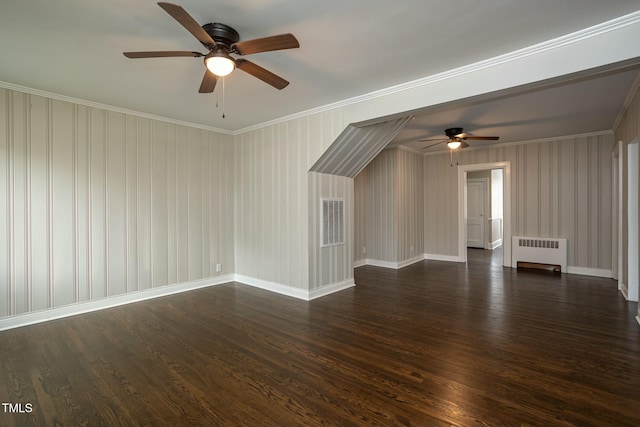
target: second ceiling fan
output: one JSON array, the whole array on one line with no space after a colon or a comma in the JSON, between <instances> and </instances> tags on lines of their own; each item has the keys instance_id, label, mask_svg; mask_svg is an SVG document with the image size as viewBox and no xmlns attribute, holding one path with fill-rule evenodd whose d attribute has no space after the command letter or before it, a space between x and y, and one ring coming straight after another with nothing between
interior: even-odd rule
<instances>
[{"instance_id":1,"label":"second ceiling fan","mask_svg":"<svg viewBox=\"0 0 640 427\"><path fill-rule=\"evenodd\" d=\"M181 6L169 3L159 2L158 5L190 32L208 50L208 54L195 51L158 51L124 52L125 57L132 59L166 57L204 57L206 70L199 89L199 93L209 93L214 91L218 78L226 76L237 68L259 79L280 90L289 85L288 81L256 64L245 59L232 57L231 53L243 56L256 53L295 48L299 48L299 41L291 34L284 34L249 40L241 41L238 32L230 26L219 23L211 23L200 26Z\"/></svg>"},{"instance_id":2,"label":"second ceiling fan","mask_svg":"<svg viewBox=\"0 0 640 427\"><path fill-rule=\"evenodd\" d=\"M465 148L470 145L465 140L498 140L499 136L476 136L469 133L465 133L461 127L451 128L445 129L446 138L425 139L419 140L419 142L434 141L439 141L421 148L424 150L435 146L444 143L452 150L460 148Z\"/></svg>"}]
</instances>

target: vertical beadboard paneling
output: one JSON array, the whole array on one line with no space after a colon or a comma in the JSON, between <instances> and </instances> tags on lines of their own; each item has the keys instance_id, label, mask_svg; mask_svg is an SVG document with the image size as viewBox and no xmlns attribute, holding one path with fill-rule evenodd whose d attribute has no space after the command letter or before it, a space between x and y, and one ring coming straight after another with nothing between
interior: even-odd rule
<instances>
[{"instance_id":1,"label":"vertical beadboard paneling","mask_svg":"<svg viewBox=\"0 0 640 427\"><path fill-rule=\"evenodd\" d=\"M126 241L127 237L126 222L127 217L126 206L126 118L124 114L109 112L107 116L107 191L108 269L108 295L118 295L126 292L127 278L127 246Z\"/></svg>"},{"instance_id":2,"label":"vertical beadboard paneling","mask_svg":"<svg viewBox=\"0 0 640 427\"><path fill-rule=\"evenodd\" d=\"M12 314L10 309L12 292L11 281L11 272L9 259L11 249L10 234L10 211L11 207L10 198L10 167L11 163L10 140L10 125L9 120L12 107L10 102L12 94L11 91L0 88L0 317L8 316Z\"/></svg>"},{"instance_id":3,"label":"vertical beadboard paneling","mask_svg":"<svg viewBox=\"0 0 640 427\"><path fill-rule=\"evenodd\" d=\"M30 142L30 215L29 219L31 231L30 251L31 271L31 310L38 310L45 309L49 307L48 268L32 268L36 266L47 266L49 262L49 248L47 242L47 224L48 206L47 201L48 179L47 168L33 167L35 165L46 165L48 152L47 142L48 134L48 101L44 98L31 95Z\"/></svg>"},{"instance_id":4,"label":"vertical beadboard paneling","mask_svg":"<svg viewBox=\"0 0 640 427\"><path fill-rule=\"evenodd\" d=\"M137 180L136 184L137 188L137 237L138 267L138 290L150 289L152 285L151 265L152 255L151 224L151 193L152 189L151 176L151 147L152 141L151 120L144 118L138 118L137 135Z\"/></svg>"},{"instance_id":5,"label":"vertical beadboard paneling","mask_svg":"<svg viewBox=\"0 0 640 427\"><path fill-rule=\"evenodd\" d=\"M543 142L539 144L539 152L537 170L538 168L538 191L539 195L537 208L538 224L538 236L549 236L551 227L550 221L551 217L551 210L549 193L550 187L551 161L550 146L550 142Z\"/></svg>"},{"instance_id":6,"label":"vertical beadboard paneling","mask_svg":"<svg viewBox=\"0 0 640 427\"><path fill-rule=\"evenodd\" d=\"M127 183L126 187L127 207L127 242L126 255L127 263L126 270L127 274L126 283L127 292L138 291L139 281L139 276L138 225L138 158L139 147L138 128L139 124L137 118L128 116L126 124L126 175Z\"/></svg>"},{"instance_id":7,"label":"vertical beadboard paneling","mask_svg":"<svg viewBox=\"0 0 640 427\"><path fill-rule=\"evenodd\" d=\"M52 191L50 207L52 249L51 256L53 264L51 268L52 273L53 305L57 306L69 304L75 302L73 286L74 280L74 249L73 245L74 227L73 173L74 167L73 163L74 153L72 124L73 107L70 103L59 101L53 101L51 105L52 110L51 115L53 124L51 128L51 183L50 187Z\"/></svg>"},{"instance_id":8,"label":"vertical beadboard paneling","mask_svg":"<svg viewBox=\"0 0 640 427\"><path fill-rule=\"evenodd\" d=\"M210 212L208 216L208 228L210 236L218 236L222 233L226 233L225 229L221 227L221 221L224 221L224 211L214 204L222 195L223 187L215 184L225 182L225 174L224 167L227 162L221 162L220 159L225 159L227 156L220 156L216 146L220 144L218 135L210 135L208 144L209 148L208 157L209 172L208 179L208 205ZM214 276L216 269L216 264L221 263L224 269L226 266L226 260L221 256L222 254L218 247L215 243L215 239L211 238L206 241L209 246L208 255L210 274ZM227 239L222 238L223 241Z\"/></svg>"},{"instance_id":9,"label":"vertical beadboard paneling","mask_svg":"<svg viewBox=\"0 0 640 427\"><path fill-rule=\"evenodd\" d=\"M576 191L576 168L575 141L572 139L568 139L561 144L560 156L562 162L559 188L561 193L560 208L561 215L560 220L560 237L568 238L568 265L576 265L576 241L576 202L577 198Z\"/></svg>"},{"instance_id":10,"label":"vertical beadboard paneling","mask_svg":"<svg viewBox=\"0 0 640 427\"><path fill-rule=\"evenodd\" d=\"M209 133L205 132L203 135L202 154L200 160L202 172L200 176L202 192L202 232L203 238L201 239L202 249L201 255L202 269L202 277L210 277L212 271L215 272L215 264L212 270L211 254L211 246L212 241L207 237L211 235L210 224L211 226L211 214L210 175L212 168L209 167L209 158L210 148L214 143Z\"/></svg>"},{"instance_id":11,"label":"vertical beadboard paneling","mask_svg":"<svg viewBox=\"0 0 640 427\"><path fill-rule=\"evenodd\" d=\"M235 264L237 273L249 277L301 289L309 289L309 260L316 260L319 254L309 243L309 184L308 171L344 127L340 111L331 111L293 120L288 122L244 133L236 137L234 146L236 202ZM344 253L344 259L351 259L353 255ZM284 188L289 188L286 195L282 194Z\"/></svg>"},{"instance_id":12,"label":"vertical beadboard paneling","mask_svg":"<svg viewBox=\"0 0 640 427\"><path fill-rule=\"evenodd\" d=\"M524 165L524 173L523 175L524 183L523 199L524 203L522 211L525 223L524 228L526 235L536 236L540 236L539 211L540 195L539 178L542 172L541 168L540 156L541 144L529 144L521 146Z\"/></svg>"},{"instance_id":13,"label":"vertical beadboard paneling","mask_svg":"<svg viewBox=\"0 0 640 427\"><path fill-rule=\"evenodd\" d=\"M29 296L27 286L28 279L27 260L28 243L27 239L28 225L26 216L28 195L27 176L28 114L27 110L29 101L27 95L14 92L12 103L13 109L11 131L11 147L13 154L10 170L12 174L10 178L10 222L11 226L10 239L13 245L11 252L10 261L12 273L13 301L13 309L16 314L28 311Z\"/></svg>"},{"instance_id":14,"label":"vertical beadboard paneling","mask_svg":"<svg viewBox=\"0 0 640 427\"><path fill-rule=\"evenodd\" d=\"M233 137L204 131L2 89L0 93L0 242L0 318L128 293L155 287L177 284L221 274L202 267L212 252L227 274L234 272L233 211ZM190 256L197 261L189 266Z\"/></svg>"},{"instance_id":15,"label":"vertical beadboard paneling","mask_svg":"<svg viewBox=\"0 0 640 427\"><path fill-rule=\"evenodd\" d=\"M203 131L198 129L188 129L188 139L189 143L188 150L187 166L188 170L186 192L188 192L188 205L189 207L187 219L188 235L188 252L190 255L188 259L188 280L194 280L202 278L202 228L202 204L203 200L202 185L202 165L201 161L202 157Z\"/></svg>"},{"instance_id":16,"label":"vertical beadboard paneling","mask_svg":"<svg viewBox=\"0 0 640 427\"><path fill-rule=\"evenodd\" d=\"M165 207L167 220L167 271L168 283L179 283L178 276L178 268L177 225L177 155L176 128L176 124L167 124L167 156L165 166L167 175L166 190L167 203ZM157 166L162 167L162 165Z\"/></svg>"},{"instance_id":17,"label":"vertical beadboard paneling","mask_svg":"<svg viewBox=\"0 0 640 427\"><path fill-rule=\"evenodd\" d=\"M424 193L424 201L425 253L452 256L457 256L457 222L456 218L457 206L457 168L451 166L450 155L425 156L423 173Z\"/></svg>"},{"instance_id":18,"label":"vertical beadboard paneling","mask_svg":"<svg viewBox=\"0 0 640 427\"><path fill-rule=\"evenodd\" d=\"M92 107L90 111L89 121L90 131L89 149L90 157L89 161L90 177L90 207L89 211L90 233L91 242L89 247L90 253L90 289L91 299L98 299L106 296L106 261L107 239L105 231L106 227L105 205L106 195L106 172L104 160L106 156L106 112Z\"/></svg>"},{"instance_id":19,"label":"vertical beadboard paneling","mask_svg":"<svg viewBox=\"0 0 640 427\"><path fill-rule=\"evenodd\" d=\"M368 179L368 169L365 167L354 179L354 249L353 256L355 262L366 259L367 235L366 231L367 227L367 193L366 186Z\"/></svg>"},{"instance_id":20,"label":"vertical beadboard paneling","mask_svg":"<svg viewBox=\"0 0 640 427\"><path fill-rule=\"evenodd\" d=\"M423 237L424 231L424 209L422 185L423 179L423 173L422 156L408 151L398 150L398 167L397 172L399 176L398 184L396 189L398 197L397 203L398 221L398 261L410 260L424 253L424 241Z\"/></svg>"},{"instance_id":21,"label":"vertical beadboard paneling","mask_svg":"<svg viewBox=\"0 0 640 427\"><path fill-rule=\"evenodd\" d=\"M189 152L188 129L178 125L176 128L176 224L177 260L177 264L178 282L187 282L189 279L189 230L188 223L189 213L188 168Z\"/></svg>"},{"instance_id":22,"label":"vertical beadboard paneling","mask_svg":"<svg viewBox=\"0 0 640 427\"><path fill-rule=\"evenodd\" d=\"M575 169L574 192L574 211L580 213L575 216L574 254L573 265L589 265L589 256L590 246L592 243L590 225L590 218L593 214L590 209L591 205L590 201L591 195L589 189L591 171L589 169L589 156L590 148L588 139L584 141L574 141L574 148Z\"/></svg>"},{"instance_id":23,"label":"vertical beadboard paneling","mask_svg":"<svg viewBox=\"0 0 640 427\"><path fill-rule=\"evenodd\" d=\"M598 215L598 235L597 239L600 243L598 246L599 253L597 263L607 269L612 269L612 246L613 242L612 229L610 226L613 222L614 209L613 202L613 173L605 174L601 173L599 177L597 175L593 178L598 181L598 187L594 192L601 197L601 203L597 203ZM615 140L609 142L604 138L598 138L599 159L598 168L604 168L612 163L611 153L615 145ZM610 143L611 149L606 148ZM596 196L595 200L599 199Z\"/></svg>"},{"instance_id":24,"label":"vertical beadboard paneling","mask_svg":"<svg viewBox=\"0 0 640 427\"><path fill-rule=\"evenodd\" d=\"M170 283L168 275L169 253L168 244L169 240L168 223L168 189L167 150L168 124L157 121L152 121L152 133L153 137L151 146L152 158L152 190L151 199L152 209L151 213L152 241L152 251L153 287L163 286Z\"/></svg>"},{"instance_id":25,"label":"vertical beadboard paneling","mask_svg":"<svg viewBox=\"0 0 640 427\"><path fill-rule=\"evenodd\" d=\"M395 202L396 192L398 150L384 150L367 166L371 180L367 185L367 200L368 204L367 211L367 238L370 243L367 249L367 258L375 260L394 262L398 262L397 207Z\"/></svg>"}]
</instances>

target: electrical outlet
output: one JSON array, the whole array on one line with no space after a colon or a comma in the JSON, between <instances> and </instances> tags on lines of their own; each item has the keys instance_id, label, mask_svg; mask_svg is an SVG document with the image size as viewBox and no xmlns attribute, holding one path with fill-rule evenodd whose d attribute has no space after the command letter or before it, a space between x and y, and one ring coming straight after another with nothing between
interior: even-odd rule
<instances>
[{"instance_id":1,"label":"electrical outlet","mask_svg":"<svg viewBox=\"0 0 640 427\"><path fill-rule=\"evenodd\" d=\"M221 264L217 263L219 264L216 264L216 272L221 272Z\"/></svg>"},{"instance_id":2,"label":"electrical outlet","mask_svg":"<svg viewBox=\"0 0 640 427\"><path fill-rule=\"evenodd\" d=\"M412 254L414 250L414 246L412 244L410 247L410 253Z\"/></svg>"},{"instance_id":3,"label":"electrical outlet","mask_svg":"<svg viewBox=\"0 0 640 427\"><path fill-rule=\"evenodd\" d=\"M362 252L364 254L366 254L366 247L363 247Z\"/></svg>"}]
</instances>

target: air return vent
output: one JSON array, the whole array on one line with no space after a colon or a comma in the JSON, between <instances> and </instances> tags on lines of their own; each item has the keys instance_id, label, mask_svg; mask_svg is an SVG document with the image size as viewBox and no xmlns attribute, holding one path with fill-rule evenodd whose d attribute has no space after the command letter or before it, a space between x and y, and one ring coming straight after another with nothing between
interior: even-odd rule
<instances>
[{"instance_id":1,"label":"air return vent","mask_svg":"<svg viewBox=\"0 0 640 427\"><path fill-rule=\"evenodd\" d=\"M331 246L344 244L344 200L340 199L321 199L322 213L322 233L322 247Z\"/></svg>"}]
</instances>

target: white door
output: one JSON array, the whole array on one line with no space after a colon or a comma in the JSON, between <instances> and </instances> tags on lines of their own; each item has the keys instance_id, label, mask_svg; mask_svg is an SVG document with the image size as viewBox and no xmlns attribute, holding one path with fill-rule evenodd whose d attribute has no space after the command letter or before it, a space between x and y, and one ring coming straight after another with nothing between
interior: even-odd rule
<instances>
[{"instance_id":1,"label":"white door","mask_svg":"<svg viewBox=\"0 0 640 427\"><path fill-rule=\"evenodd\" d=\"M486 206L487 190L485 181L475 181L469 180L467 183L467 247L481 248L485 248L485 234L486 216L485 218Z\"/></svg>"}]
</instances>

